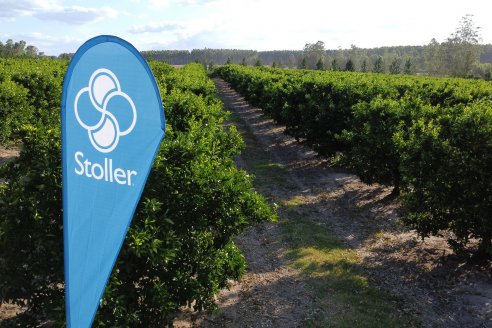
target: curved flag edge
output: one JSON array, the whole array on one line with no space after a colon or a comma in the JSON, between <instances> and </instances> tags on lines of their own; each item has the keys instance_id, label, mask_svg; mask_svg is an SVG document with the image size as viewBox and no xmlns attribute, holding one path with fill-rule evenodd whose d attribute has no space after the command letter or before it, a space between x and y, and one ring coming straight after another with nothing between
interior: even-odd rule
<instances>
[{"instance_id":1,"label":"curved flag edge","mask_svg":"<svg viewBox=\"0 0 492 328\"><path fill-rule=\"evenodd\" d=\"M67 188L67 160L65 162L67 145L65 136L67 132L66 121L66 106L68 87L68 83L71 79L73 71L82 56L91 48L101 43L112 42L117 44L125 48L135 56L146 71L151 80L155 92L158 97L162 133L161 142L164 137L166 124L161 95L154 76L146 60L134 46L125 40L116 36L110 35L100 35L86 41L75 53L68 66L63 82L61 105L61 113L62 151L61 155L62 159L62 197L64 237L64 262L65 290L66 321L67 327L71 326L70 310L68 286L70 285L68 274L69 252L65 250L68 245L68 234L65 229L68 219ZM146 184L143 184L140 190L138 190L138 199L140 199ZM134 214L139 201L137 201L132 210L132 218ZM157 147L153 156L152 162L155 160L159 147ZM130 220L125 230L125 237L127 233L132 220ZM118 255L124 242L124 237L118 248ZM92 316L91 322L93 322L97 312L97 307ZM112 269L106 278L106 285L112 272ZM118 256L116 256L112 264L113 269L118 257ZM151 169L149 169L145 177L146 182ZM104 288L98 298L101 299L105 290Z\"/></svg>"}]
</instances>

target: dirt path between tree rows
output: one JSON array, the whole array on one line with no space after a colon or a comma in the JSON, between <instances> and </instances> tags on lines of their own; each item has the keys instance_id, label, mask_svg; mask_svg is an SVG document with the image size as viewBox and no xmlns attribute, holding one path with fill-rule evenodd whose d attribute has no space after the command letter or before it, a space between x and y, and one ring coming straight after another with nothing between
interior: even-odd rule
<instances>
[{"instance_id":1,"label":"dirt path between tree rows","mask_svg":"<svg viewBox=\"0 0 492 328\"><path fill-rule=\"evenodd\" d=\"M434 237L421 241L414 232L406 230L400 222L401 205L396 201L389 201L385 198L392 189L362 184L356 176L331 168L326 161L310 150L283 133L284 129L265 116L260 109L251 106L224 81L215 78L220 97L232 115L231 121L236 125L246 141L247 148L237 160L238 164L256 176L255 188L272 203L299 202L304 205L302 214L314 222L321 222L349 248L355 250L361 259L364 274L372 285L402 299L405 305L400 311L417 318L423 327L492 327L492 265L479 268L460 261L448 247L444 237ZM310 317L321 311L330 316L330 309L320 308L317 299L316 291L309 287L298 270L294 268L286 254L287 244L282 240L280 223L267 223L251 228L237 238L237 243L245 254L248 264L248 273L238 282L231 282L229 290L223 290L216 298L220 309L216 315L194 314L187 311L176 321L176 327L303 327ZM269 166L277 166L288 174L280 180L275 178L275 171L261 172L261 165L250 165L256 152L263 152L269 159ZM279 206L279 222L287 213Z\"/></svg>"}]
</instances>

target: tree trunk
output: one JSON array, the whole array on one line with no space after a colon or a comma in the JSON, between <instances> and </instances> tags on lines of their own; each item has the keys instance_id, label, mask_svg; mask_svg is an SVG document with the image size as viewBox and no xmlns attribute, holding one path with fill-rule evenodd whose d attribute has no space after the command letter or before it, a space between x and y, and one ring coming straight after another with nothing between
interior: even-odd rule
<instances>
[{"instance_id":1,"label":"tree trunk","mask_svg":"<svg viewBox=\"0 0 492 328\"><path fill-rule=\"evenodd\" d=\"M488 259L492 259L492 230L486 230L482 235L482 240L481 240L477 254L477 258L484 260Z\"/></svg>"},{"instance_id":2,"label":"tree trunk","mask_svg":"<svg viewBox=\"0 0 492 328\"><path fill-rule=\"evenodd\" d=\"M392 176L393 180L393 183L394 187L389 197L393 199L393 198L397 198L400 194L401 178L401 174L399 170L399 169L398 165L397 167L393 168Z\"/></svg>"}]
</instances>

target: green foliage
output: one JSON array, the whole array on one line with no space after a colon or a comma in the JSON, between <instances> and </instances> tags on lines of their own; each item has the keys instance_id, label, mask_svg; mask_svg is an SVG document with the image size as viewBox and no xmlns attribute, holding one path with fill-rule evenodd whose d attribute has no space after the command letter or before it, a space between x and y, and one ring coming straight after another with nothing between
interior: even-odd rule
<instances>
[{"instance_id":1,"label":"green foliage","mask_svg":"<svg viewBox=\"0 0 492 328\"><path fill-rule=\"evenodd\" d=\"M34 115L39 118L42 118L48 115L43 123L48 124L47 120L51 119L51 115L53 111L57 111L60 107L61 94L62 90L60 83L64 74L60 70L54 69L47 71L42 68L38 69L14 73L12 76L12 80L26 88L29 91L27 99L34 108ZM65 66L61 66L58 68L62 68Z\"/></svg>"},{"instance_id":2,"label":"green foliage","mask_svg":"<svg viewBox=\"0 0 492 328\"><path fill-rule=\"evenodd\" d=\"M0 190L0 267L0 302L9 302L28 307L29 312L34 314L48 311L51 318L60 320L64 316L63 299L63 250L61 200L61 167L60 144L60 129L39 124L24 126L21 132L22 150L18 159L1 168L1 176L6 182ZM33 321L29 316L24 319Z\"/></svg>"},{"instance_id":3,"label":"green foliage","mask_svg":"<svg viewBox=\"0 0 492 328\"><path fill-rule=\"evenodd\" d=\"M324 70L324 63L322 58L320 58L316 64L316 69L319 70Z\"/></svg>"},{"instance_id":4,"label":"green foliage","mask_svg":"<svg viewBox=\"0 0 492 328\"><path fill-rule=\"evenodd\" d=\"M383 58L380 56L379 56L374 63L373 72L376 73L383 73L385 72L385 68Z\"/></svg>"},{"instance_id":5,"label":"green foliage","mask_svg":"<svg viewBox=\"0 0 492 328\"><path fill-rule=\"evenodd\" d=\"M355 66L354 63L350 57L345 66L345 71L352 72L356 71L355 70Z\"/></svg>"},{"instance_id":6,"label":"green foliage","mask_svg":"<svg viewBox=\"0 0 492 328\"><path fill-rule=\"evenodd\" d=\"M4 81L0 82L0 143L5 144L19 138L19 133L21 126L29 122L29 117L33 110L29 106L27 99L28 90L17 84L9 79Z\"/></svg>"},{"instance_id":7,"label":"green foliage","mask_svg":"<svg viewBox=\"0 0 492 328\"><path fill-rule=\"evenodd\" d=\"M8 39L4 45L1 41L0 44L0 57L38 57L38 50L35 46L29 45L23 40L16 42L15 43L12 39Z\"/></svg>"},{"instance_id":8,"label":"green foliage","mask_svg":"<svg viewBox=\"0 0 492 328\"><path fill-rule=\"evenodd\" d=\"M414 69L415 71L414 65L411 58L407 58L405 61L404 67L403 74L409 75L414 74Z\"/></svg>"},{"instance_id":9,"label":"green foliage","mask_svg":"<svg viewBox=\"0 0 492 328\"><path fill-rule=\"evenodd\" d=\"M368 72L368 67L367 60L365 57L363 61L362 60L361 68L361 72L366 73Z\"/></svg>"},{"instance_id":10,"label":"green foliage","mask_svg":"<svg viewBox=\"0 0 492 328\"><path fill-rule=\"evenodd\" d=\"M340 66L336 58L334 58L331 63L331 70L334 71L340 71Z\"/></svg>"},{"instance_id":11,"label":"green foliage","mask_svg":"<svg viewBox=\"0 0 492 328\"><path fill-rule=\"evenodd\" d=\"M306 59L306 68L314 69L315 68L319 70L323 68L318 67L320 63L323 63L326 56L325 45L323 41L318 41L312 44L308 43L304 45L303 52L303 59Z\"/></svg>"},{"instance_id":12,"label":"green foliage","mask_svg":"<svg viewBox=\"0 0 492 328\"><path fill-rule=\"evenodd\" d=\"M301 62L300 68L303 69L307 69L307 61L306 57L303 57L302 61Z\"/></svg>"},{"instance_id":13,"label":"green foliage","mask_svg":"<svg viewBox=\"0 0 492 328\"><path fill-rule=\"evenodd\" d=\"M391 63L389 69L390 74L400 74L401 72L401 59L399 58L395 58Z\"/></svg>"},{"instance_id":14,"label":"green foliage","mask_svg":"<svg viewBox=\"0 0 492 328\"><path fill-rule=\"evenodd\" d=\"M480 54L482 49L479 43L481 39L479 31L480 27L476 27L472 19L473 15L465 15L461 20L457 29L445 42L439 43L433 38L427 47L425 53L427 68L431 74L442 75L448 75L456 77L470 77L472 73L472 69L476 64L480 62Z\"/></svg>"},{"instance_id":15,"label":"green foliage","mask_svg":"<svg viewBox=\"0 0 492 328\"><path fill-rule=\"evenodd\" d=\"M453 232L455 237L450 240L450 244L458 251L462 251L472 237L480 241L478 255L492 258L492 198L490 190L492 183L492 102L488 100L480 100L467 105L463 104L451 107L421 106L414 114L414 123L406 132L402 131L395 135L402 158L402 168L406 186L412 189L404 195L409 213L406 220L409 225L417 230L422 237L438 234L440 230L448 229Z\"/></svg>"},{"instance_id":16,"label":"green foliage","mask_svg":"<svg viewBox=\"0 0 492 328\"><path fill-rule=\"evenodd\" d=\"M1 121L0 126L0 143L16 142L20 137L20 129L24 124L33 123L38 121L42 124L49 125L49 120L51 120L54 112L57 113L60 107L61 89L61 84L60 82L66 68L66 63L61 61L55 61L47 59L0 59L0 117Z\"/></svg>"},{"instance_id":17,"label":"green foliage","mask_svg":"<svg viewBox=\"0 0 492 328\"><path fill-rule=\"evenodd\" d=\"M228 279L237 279L245 272L245 260L231 238L253 223L274 218L273 213L261 196L252 189L251 178L243 171L237 169L232 158L244 145L235 128L224 128L222 124L227 114L222 110L222 105L215 97L215 87L200 64L191 64L178 71L167 65L153 62L151 67L156 77L163 98L167 119L167 132L156 158L145 189L99 307L94 327L152 327L171 324L180 306L193 306L195 310L215 310L214 295L226 285ZM31 103L46 107L38 109L44 119L20 126L19 137L22 146L19 158L1 167L0 174L0 230L0 301L26 305L28 314L11 324L33 325L44 317L60 326L64 325L62 209L61 190L60 130L59 112L49 108L57 102L48 98L61 87L63 74L53 80L47 75L39 75L38 85L53 87L43 98L41 93L32 93ZM26 76L37 77L33 75L18 75L24 77L18 81L33 84ZM20 87L24 98L29 92Z\"/></svg>"},{"instance_id":18,"label":"green foliage","mask_svg":"<svg viewBox=\"0 0 492 328\"><path fill-rule=\"evenodd\" d=\"M457 237L449 242L459 251L473 238L479 239L479 254L491 257L492 204L491 193L491 130L492 86L484 81L343 72L325 72L298 70L281 70L246 68L232 65L220 68L218 74L228 81L250 101L263 109L275 120L286 125L286 132L310 146L321 155L336 155L365 182L395 186L393 195L397 195L402 187L408 215L405 221L423 237L438 233L442 229L449 229Z\"/></svg>"},{"instance_id":19,"label":"green foliage","mask_svg":"<svg viewBox=\"0 0 492 328\"><path fill-rule=\"evenodd\" d=\"M397 195L401 184L400 159L400 155L392 137L405 126L408 121L405 109L401 107L400 102L395 100L377 97L369 102L361 102L353 107L354 113L354 117L350 129L342 135L353 146L347 154L347 165L355 171L363 182L371 184L377 182L385 185L394 186L394 194Z\"/></svg>"}]
</instances>

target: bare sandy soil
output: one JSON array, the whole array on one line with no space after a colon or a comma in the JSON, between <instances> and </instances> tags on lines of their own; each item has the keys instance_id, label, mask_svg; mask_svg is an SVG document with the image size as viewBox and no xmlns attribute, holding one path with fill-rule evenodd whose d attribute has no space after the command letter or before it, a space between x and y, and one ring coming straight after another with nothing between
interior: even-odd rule
<instances>
[{"instance_id":1,"label":"bare sandy soil","mask_svg":"<svg viewBox=\"0 0 492 328\"><path fill-rule=\"evenodd\" d=\"M0 164L2 164L6 161L8 161L16 157L19 153L19 149L16 147L12 147L6 148L2 146L0 146Z\"/></svg>"},{"instance_id":2,"label":"bare sandy soil","mask_svg":"<svg viewBox=\"0 0 492 328\"><path fill-rule=\"evenodd\" d=\"M364 272L369 278L372 284L404 299L406 306L402 311L418 317L424 327L492 327L492 267L490 263L480 267L468 264L454 254L447 244L445 236L420 240L414 231L409 231L400 222L402 209L398 201L391 201L387 199L391 189L375 185L369 186L361 182L356 176L331 168L325 159L319 158L315 153L284 134L284 127L277 125L257 108L251 106L224 81L216 79L219 95L233 115L237 125L250 135L250 142L268 153L272 162L277 163L287 170L289 180L279 185L259 185L258 190L273 202L283 199L294 199L308 206L310 218L315 222L324 222L347 246L356 251L362 260ZM285 256L285 246L282 242L278 225L270 222L250 229L236 239L248 260L249 270L240 282L231 282L229 290L223 290L217 297L220 310L216 315L193 314L185 310L176 323L177 327L299 327L315 312L327 310L316 308L316 292L307 288L299 272L292 268ZM249 170L244 159L238 158L238 164Z\"/></svg>"}]
</instances>

